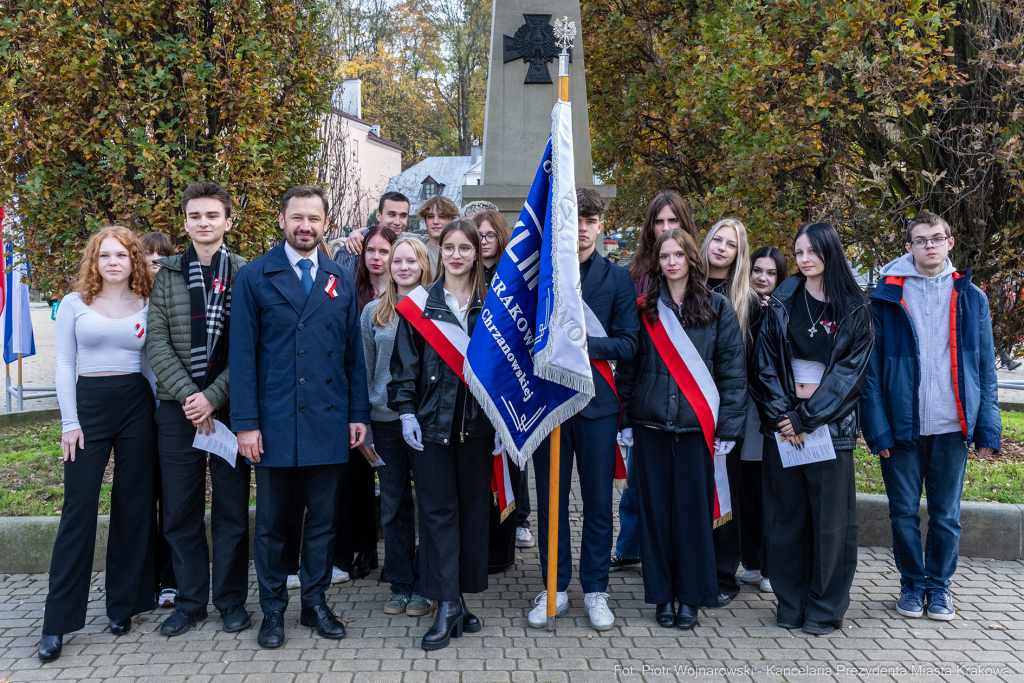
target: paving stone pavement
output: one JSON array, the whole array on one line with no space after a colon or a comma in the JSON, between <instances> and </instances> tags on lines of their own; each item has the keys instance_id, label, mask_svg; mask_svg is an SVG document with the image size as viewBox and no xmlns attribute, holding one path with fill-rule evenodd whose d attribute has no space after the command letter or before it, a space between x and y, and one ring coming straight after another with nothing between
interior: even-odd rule
<instances>
[{"instance_id":1,"label":"paving stone pavement","mask_svg":"<svg viewBox=\"0 0 1024 683\"><path fill-rule=\"evenodd\" d=\"M958 615L952 622L903 619L893 611L900 580L889 549L860 549L858 569L843 630L821 638L776 627L773 596L748 585L728 607L702 610L699 627L689 632L659 627L643 597L642 576L634 570L611 574L609 604L617 617L614 629L601 633L592 630L582 607L583 594L575 576L569 590L571 606L552 632L528 628L526 615L543 585L537 547L516 550L521 561L504 574L492 575L488 592L466 598L470 609L484 620L483 631L454 640L449 648L427 654L418 645L433 619L383 615L382 606L390 592L377 576L333 586L328 593L329 602L347 621L348 636L340 641L325 641L298 624L298 591L292 591L286 618L287 645L279 650L260 650L256 643L259 614L254 614L255 628L236 634L224 634L211 604L209 618L186 635L170 639L157 633L158 624L171 610L156 610L140 616L130 634L116 638L108 632L103 603L105 574L96 572L86 628L66 638L61 659L44 665L36 657L49 575L0 575L0 683L49 680L126 682L255 683L564 683L707 681L868 681L947 682L963 681L1024 683L1024 563L962 558L952 586ZM583 513L576 488L570 513L576 558ZM250 567L250 609L258 611L256 576Z\"/></svg>"}]
</instances>

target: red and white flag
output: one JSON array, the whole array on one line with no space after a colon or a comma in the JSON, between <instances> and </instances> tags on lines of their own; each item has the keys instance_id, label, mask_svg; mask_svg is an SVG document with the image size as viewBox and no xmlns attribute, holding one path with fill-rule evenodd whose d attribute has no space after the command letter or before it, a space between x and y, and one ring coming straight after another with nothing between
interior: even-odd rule
<instances>
[{"instance_id":1,"label":"red and white flag","mask_svg":"<svg viewBox=\"0 0 1024 683\"><path fill-rule=\"evenodd\" d=\"M641 316L653 342L674 380L696 414L714 463L715 494L713 520L715 528L730 520L732 516L730 493L726 469L726 455L714 455L715 449L714 444L720 398L716 385L704 361L674 314L660 299L658 305L659 320L653 327L642 314ZM637 303L643 304L643 296Z\"/></svg>"},{"instance_id":2,"label":"red and white flag","mask_svg":"<svg viewBox=\"0 0 1024 683\"><path fill-rule=\"evenodd\" d=\"M408 294L396 307L396 311L403 316L456 374L462 382L467 383L464 375L465 355L470 339L467 333L461 326L450 322L424 317L428 292L421 285ZM491 481L492 492L498 500L502 522L515 508L514 499L509 472L509 466L506 452L494 457Z\"/></svg>"}]
</instances>

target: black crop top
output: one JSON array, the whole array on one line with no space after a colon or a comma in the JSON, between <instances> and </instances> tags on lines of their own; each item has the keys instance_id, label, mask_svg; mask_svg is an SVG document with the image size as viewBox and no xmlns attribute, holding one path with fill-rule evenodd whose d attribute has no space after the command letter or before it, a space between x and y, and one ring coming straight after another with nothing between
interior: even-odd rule
<instances>
[{"instance_id":1,"label":"black crop top","mask_svg":"<svg viewBox=\"0 0 1024 683\"><path fill-rule=\"evenodd\" d=\"M794 359L817 362L827 365L831 351L831 335L835 334L837 327L833 313L833 307L828 303L819 301L807 293L802 285L795 294L789 320L788 331L792 346Z\"/></svg>"}]
</instances>

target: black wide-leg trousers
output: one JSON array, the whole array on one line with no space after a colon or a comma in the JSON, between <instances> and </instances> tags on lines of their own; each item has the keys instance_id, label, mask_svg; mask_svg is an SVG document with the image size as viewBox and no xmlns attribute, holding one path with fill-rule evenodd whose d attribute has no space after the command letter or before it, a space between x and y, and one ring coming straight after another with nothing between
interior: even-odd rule
<instances>
[{"instance_id":1,"label":"black wide-leg trousers","mask_svg":"<svg viewBox=\"0 0 1024 683\"><path fill-rule=\"evenodd\" d=\"M164 534L172 549L175 576L178 582L177 609L205 613L211 597L211 563L205 523L206 475L208 466L212 486L211 527L213 548L212 559L212 602L222 614L226 608L245 604L248 593L249 506L251 465L239 454L233 467L221 457L193 448L196 429L184 413L182 405L175 401L163 401L156 411L158 433L160 472L163 484Z\"/></svg>"},{"instance_id":2,"label":"black wide-leg trousers","mask_svg":"<svg viewBox=\"0 0 1024 683\"><path fill-rule=\"evenodd\" d=\"M763 466L770 466L774 517L765 530L769 537L769 555L771 561L771 584L778 602L777 617L779 623L801 625L805 620L840 627L850 601L850 592L857 565L857 533L855 480L852 450L837 450L835 460L783 468L777 449L764 452Z\"/></svg>"},{"instance_id":3,"label":"black wide-leg trousers","mask_svg":"<svg viewBox=\"0 0 1024 683\"><path fill-rule=\"evenodd\" d=\"M413 467L420 518L420 593L427 598L443 601L458 600L461 593L477 593L485 591L488 585L488 532L491 497L490 479L493 463L493 437L470 439L449 446L425 442L423 451L410 451Z\"/></svg>"},{"instance_id":4,"label":"black wide-leg trousers","mask_svg":"<svg viewBox=\"0 0 1024 683\"><path fill-rule=\"evenodd\" d=\"M151 385L141 373L79 378L77 384L77 411L85 442L85 449L76 449L75 459L64 462L64 500L59 528L52 555L42 634L50 636L62 635L79 630L85 625L96 539L98 504L104 472L113 449L115 462L106 561L106 613L110 619L128 619L154 607L153 580L155 569L154 471L157 463L154 415L155 403Z\"/></svg>"},{"instance_id":5,"label":"black wide-leg trousers","mask_svg":"<svg viewBox=\"0 0 1024 683\"><path fill-rule=\"evenodd\" d=\"M638 487L640 542L646 602L650 604L676 602L697 607L712 607L718 604L715 551L712 537L715 488L713 459L701 432L677 434L640 426L633 430Z\"/></svg>"}]
</instances>

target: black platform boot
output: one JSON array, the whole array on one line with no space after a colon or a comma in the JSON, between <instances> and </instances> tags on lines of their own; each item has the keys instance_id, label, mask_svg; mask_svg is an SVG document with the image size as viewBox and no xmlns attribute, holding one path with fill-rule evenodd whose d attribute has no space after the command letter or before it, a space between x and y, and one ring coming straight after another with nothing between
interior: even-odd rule
<instances>
[{"instance_id":1,"label":"black platform boot","mask_svg":"<svg viewBox=\"0 0 1024 683\"><path fill-rule=\"evenodd\" d=\"M463 628L463 618L464 614L461 599L456 600L440 601L438 607L434 623L424 636L422 642L423 649L427 651L442 649L449 645L451 637L459 638L462 634Z\"/></svg>"},{"instance_id":2,"label":"black platform boot","mask_svg":"<svg viewBox=\"0 0 1024 683\"><path fill-rule=\"evenodd\" d=\"M464 597L460 594L461 605L464 613L463 620L463 630L468 633L476 633L482 629L482 621L468 610Z\"/></svg>"}]
</instances>

